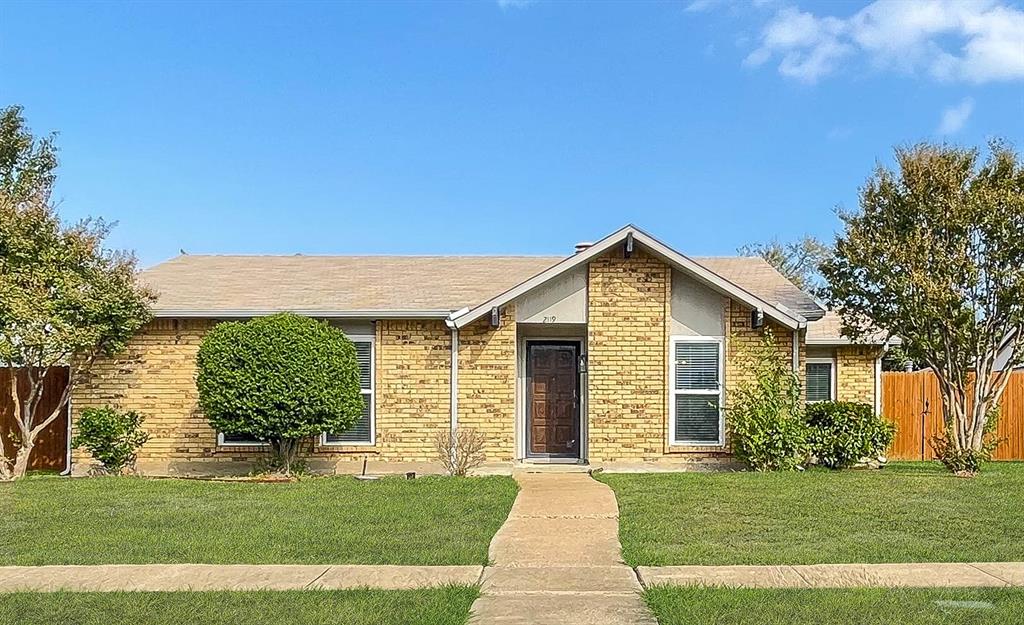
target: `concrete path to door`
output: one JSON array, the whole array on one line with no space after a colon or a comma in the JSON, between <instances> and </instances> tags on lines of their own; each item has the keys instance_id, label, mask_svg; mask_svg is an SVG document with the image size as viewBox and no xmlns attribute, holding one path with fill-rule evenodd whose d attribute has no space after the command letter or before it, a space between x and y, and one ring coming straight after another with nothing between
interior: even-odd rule
<instances>
[{"instance_id":1,"label":"concrete path to door","mask_svg":"<svg viewBox=\"0 0 1024 625\"><path fill-rule=\"evenodd\" d=\"M507 521L493 538L490 548L491 566L484 570L481 597L474 603L470 623L474 625L593 625L656 625L656 621L639 594L642 588L634 571L623 563L618 535L618 508L614 494L607 486L582 473L521 473L516 476L521 488Z\"/></svg>"}]
</instances>

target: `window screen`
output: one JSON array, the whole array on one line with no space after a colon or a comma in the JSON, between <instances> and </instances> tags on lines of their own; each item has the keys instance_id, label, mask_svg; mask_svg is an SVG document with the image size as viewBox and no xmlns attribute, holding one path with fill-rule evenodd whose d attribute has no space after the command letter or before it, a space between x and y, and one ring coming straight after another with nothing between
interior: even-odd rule
<instances>
[{"instance_id":1,"label":"window screen","mask_svg":"<svg viewBox=\"0 0 1024 625\"><path fill-rule=\"evenodd\" d=\"M327 433L325 437L326 444L335 444L370 443L374 440L372 428L373 422L373 342L368 339L352 339L356 349L358 362L360 370L360 384L364 404L361 417L351 428L341 433Z\"/></svg>"},{"instance_id":2,"label":"window screen","mask_svg":"<svg viewBox=\"0 0 1024 625\"><path fill-rule=\"evenodd\" d=\"M705 444L721 444L721 382L720 378L721 342L679 341L673 344L673 387L672 392L673 442Z\"/></svg>"},{"instance_id":3,"label":"window screen","mask_svg":"<svg viewBox=\"0 0 1024 625\"><path fill-rule=\"evenodd\" d=\"M806 399L808 402L829 401L833 399L832 395L833 383L833 365L829 362L809 362L806 366Z\"/></svg>"}]
</instances>

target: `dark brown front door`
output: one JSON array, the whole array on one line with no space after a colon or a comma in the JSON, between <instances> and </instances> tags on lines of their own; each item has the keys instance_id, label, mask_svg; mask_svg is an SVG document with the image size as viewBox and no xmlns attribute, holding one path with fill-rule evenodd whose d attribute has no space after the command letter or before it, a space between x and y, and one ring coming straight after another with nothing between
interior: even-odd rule
<instances>
[{"instance_id":1,"label":"dark brown front door","mask_svg":"<svg viewBox=\"0 0 1024 625\"><path fill-rule=\"evenodd\" d=\"M580 448L579 389L579 344L574 342L527 342L527 387L528 455L543 457L579 457Z\"/></svg>"}]
</instances>

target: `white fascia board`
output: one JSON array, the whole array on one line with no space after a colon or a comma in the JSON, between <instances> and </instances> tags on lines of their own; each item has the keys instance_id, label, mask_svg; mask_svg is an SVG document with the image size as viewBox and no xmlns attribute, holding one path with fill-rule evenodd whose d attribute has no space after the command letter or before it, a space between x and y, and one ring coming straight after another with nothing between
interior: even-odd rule
<instances>
[{"instance_id":1,"label":"white fascia board","mask_svg":"<svg viewBox=\"0 0 1024 625\"><path fill-rule=\"evenodd\" d=\"M679 267L715 290L754 308L760 308L770 317L790 329L806 328L807 320L801 316L761 299L671 248L632 225L628 225L597 242L585 250L567 258L533 277L467 312L452 317L453 324L461 328L488 313L493 307L503 305L573 268L587 262L623 242L629 234L633 235L634 241L643 245L670 264Z\"/></svg>"},{"instance_id":2,"label":"white fascia board","mask_svg":"<svg viewBox=\"0 0 1024 625\"><path fill-rule=\"evenodd\" d=\"M345 311L327 310L280 309L268 310L205 310L183 309L159 309L153 311L153 317L158 318L248 318L266 316L284 312L289 312L299 315L318 318L347 319L444 319L451 315L451 310L349 310Z\"/></svg>"}]
</instances>

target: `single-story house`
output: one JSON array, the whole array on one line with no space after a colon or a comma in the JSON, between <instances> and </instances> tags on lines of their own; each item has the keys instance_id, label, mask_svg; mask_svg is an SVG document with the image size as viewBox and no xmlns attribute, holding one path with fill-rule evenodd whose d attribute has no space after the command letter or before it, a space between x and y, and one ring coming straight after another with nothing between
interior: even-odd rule
<instances>
[{"instance_id":1,"label":"single-story house","mask_svg":"<svg viewBox=\"0 0 1024 625\"><path fill-rule=\"evenodd\" d=\"M118 357L96 364L90 380L78 387L72 398L73 421L85 407L109 404L143 413L151 439L139 450L138 465L143 472L173 474L241 471L266 451L260 442L214 432L199 409L195 381L195 354L205 332L218 322L288 311L326 320L342 329L357 345L366 406L361 422L347 432L325 433L304 451L311 467L342 472L359 471L365 457L372 472L438 469L434 440L438 432L471 427L486 437L487 470L508 470L517 464L567 462L610 468L679 467L687 463L730 460L726 411L729 392L751 376L743 356L770 328L782 356L805 381L806 400L855 400L879 405L881 344L853 344L840 336L838 320L759 257L687 257L631 224L592 244L581 244L568 256L179 256L145 271L141 279L158 292L153 319ZM73 461L78 472L88 465L87 451L74 450Z\"/></svg>"}]
</instances>

